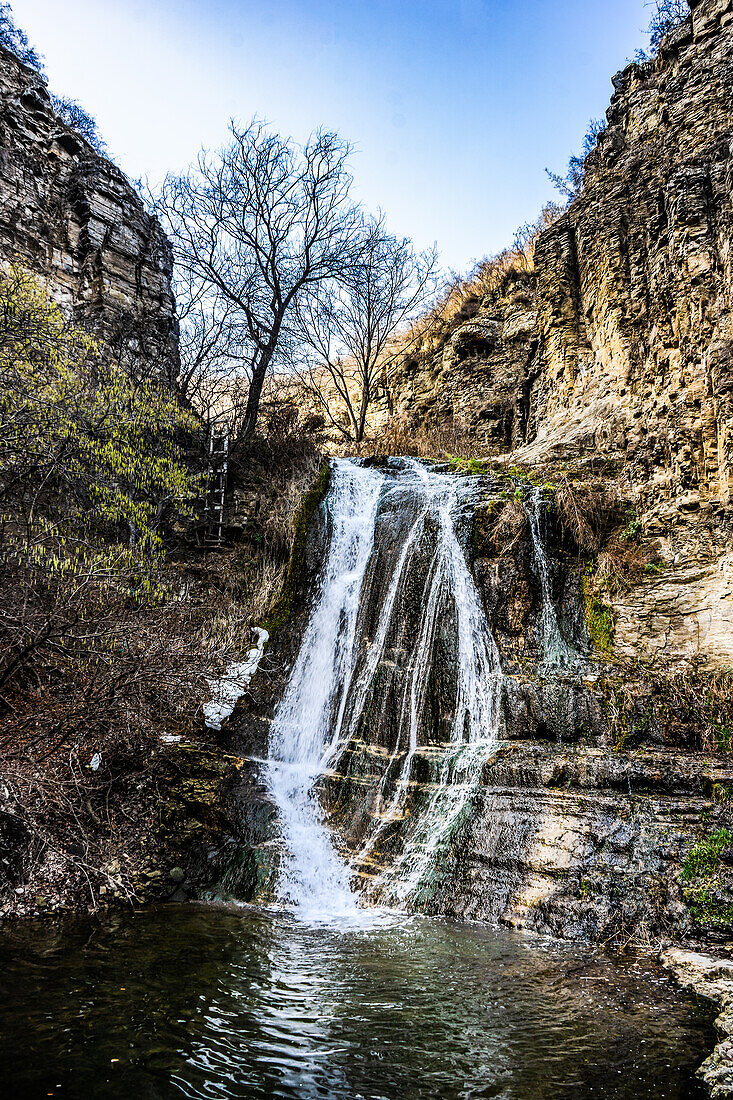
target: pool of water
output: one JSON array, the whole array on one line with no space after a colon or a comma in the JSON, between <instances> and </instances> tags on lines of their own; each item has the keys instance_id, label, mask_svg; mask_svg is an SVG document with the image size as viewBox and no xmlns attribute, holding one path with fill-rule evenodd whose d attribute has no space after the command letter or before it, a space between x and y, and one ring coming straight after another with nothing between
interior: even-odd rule
<instances>
[{"instance_id":1,"label":"pool of water","mask_svg":"<svg viewBox=\"0 0 733 1100\"><path fill-rule=\"evenodd\" d=\"M673 1100L705 1096L693 1073L713 1043L710 1009L677 990L663 972L643 960L614 960L587 949L495 930L420 918L362 928L307 926L281 913L173 905L132 917L57 925L36 924L0 932L0 1097L156 1098L400 1098L501 1098L505 1100L568 1100L598 1098Z\"/></svg>"}]
</instances>

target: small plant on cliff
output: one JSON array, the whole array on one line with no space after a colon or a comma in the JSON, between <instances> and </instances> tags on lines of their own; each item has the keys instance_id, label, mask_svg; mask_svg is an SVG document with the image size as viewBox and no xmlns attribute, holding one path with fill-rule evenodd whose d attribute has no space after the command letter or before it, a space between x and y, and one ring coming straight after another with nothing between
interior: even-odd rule
<instances>
[{"instance_id":1,"label":"small plant on cliff","mask_svg":"<svg viewBox=\"0 0 733 1100\"><path fill-rule=\"evenodd\" d=\"M600 135L606 128L607 124L605 120L599 119L591 119L584 136L581 156L574 155L570 157L565 175L563 176L545 169L547 175L555 187L570 202L577 197L583 186L585 170L585 161L596 146Z\"/></svg>"},{"instance_id":2,"label":"small plant on cliff","mask_svg":"<svg viewBox=\"0 0 733 1100\"><path fill-rule=\"evenodd\" d=\"M99 132L96 121L84 109L77 101L67 97L52 95L52 103L57 114L65 124L86 140L96 152L103 156L106 152L106 145Z\"/></svg>"},{"instance_id":3,"label":"small plant on cliff","mask_svg":"<svg viewBox=\"0 0 733 1100\"><path fill-rule=\"evenodd\" d=\"M733 842L733 833L726 827L720 827L711 831L709 835L700 837L684 859L681 874L682 882L686 884L683 890L683 896L693 916L700 925L712 927L727 927L733 923L733 902L730 889L721 872L722 858Z\"/></svg>"},{"instance_id":4,"label":"small plant on cliff","mask_svg":"<svg viewBox=\"0 0 733 1100\"><path fill-rule=\"evenodd\" d=\"M653 12L648 29L650 40L649 44L652 52L657 51L664 36L687 19L690 14L690 8L688 0L654 0L652 6Z\"/></svg>"},{"instance_id":5,"label":"small plant on cliff","mask_svg":"<svg viewBox=\"0 0 733 1100\"><path fill-rule=\"evenodd\" d=\"M629 520L624 528L619 534L619 539L623 542L633 542L638 540L643 530L641 521L634 517Z\"/></svg>"},{"instance_id":6,"label":"small plant on cliff","mask_svg":"<svg viewBox=\"0 0 733 1100\"><path fill-rule=\"evenodd\" d=\"M30 43L26 34L15 22L10 3L0 1L0 46L13 53L20 61L36 70L45 79L42 57ZM86 140L96 152L103 155L106 151L106 146L99 133L95 120L73 99L52 94L51 99L54 109L63 122Z\"/></svg>"},{"instance_id":7,"label":"small plant on cliff","mask_svg":"<svg viewBox=\"0 0 733 1100\"><path fill-rule=\"evenodd\" d=\"M16 25L10 3L6 2L0 2L0 46L16 55L21 62L35 69L43 75L44 70L42 58L36 49L30 43L24 31Z\"/></svg>"},{"instance_id":8,"label":"small plant on cliff","mask_svg":"<svg viewBox=\"0 0 733 1100\"><path fill-rule=\"evenodd\" d=\"M733 834L726 828L717 828L707 837L700 839L688 853L683 863L682 872L682 879L688 882L701 877L707 878L718 869L722 852L733 843Z\"/></svg>"}]
</instances>

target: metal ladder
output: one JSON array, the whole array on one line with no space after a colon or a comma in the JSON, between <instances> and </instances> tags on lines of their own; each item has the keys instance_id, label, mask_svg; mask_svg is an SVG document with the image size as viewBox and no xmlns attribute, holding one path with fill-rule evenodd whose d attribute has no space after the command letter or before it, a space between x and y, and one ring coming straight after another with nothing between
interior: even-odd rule
<instances>
[{"instance_id":1,"label":"metal ladder","mask_svg":"<svg viewBox=\"0 0 733 1100\"><path fill-rule=\"evenodd\" d=\"M229 422L223 415L214 419L209 428L208 464L205 497L205 515L204 546L218 548L224 546L226 527L225 504L229 455Z\"/></svg>"}]
</instances>

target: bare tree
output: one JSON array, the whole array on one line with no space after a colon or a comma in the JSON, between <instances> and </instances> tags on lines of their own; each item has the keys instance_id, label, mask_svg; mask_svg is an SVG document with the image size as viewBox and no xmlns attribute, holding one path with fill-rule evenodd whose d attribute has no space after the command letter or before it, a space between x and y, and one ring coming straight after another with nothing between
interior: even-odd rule
<instances>
[{"instance_id":1,"label":"bare tree","mask_svg":"<svg viewBox=\"0 0 733 1100\"><path fill-rule=\"evenodd\" d=\"M436 248L416 254L410 241L388 234L382 215L362 222L359 240L351 261L339 278L321 284L315 292L302 299L298 307L299 334L306 350L306 365L298 371L301 381L321 407L327 419L348 438L360 443L364 436L368 410L379 384L393 360L404 353L409 339L395 343L394 338L400 326L413 318L435 293L438 268ZM336 390L347 416L346 426L338 419L329 394L332 385Z\"/></svg>"},{"instance_id":2,"label":"bare tree","mask_svg":"<svg viewBox=\"0 0 733 1100\"><path fill-rule=\"evenodd\" d=\"M664 35L684 21L690 14L690 6L687 0L653 0L650 6L654 9L648 30L650 37L650 49L654 52L658 49Z\"/></svg>"},{"instance_id":3,"label":"bare tree","mask_svg":"<svg viewBox=\"0 0 733 1100\"><path fill-rule=\"evenodd\" d=\"M175 384L183 403L194 410L207 422L214 416L224 411L229 412L235 423L240 410L242 390L247 391L249 352L246 335L234 304L216 288L204 285L187 271L178 271L174 286L180 330L180 368Z\"/></svg>"},{"instance_id":4,"label":"bare tree","mask_svg":"<svg viewBox=\"0 0 733 1100\"><path fill-rule=\"evenodd\" d=\"M107 147L99 132L96 121L77 101L67 97L58 96L54 94L51 97L54 109L63 122L86 140L99 155L106 155Z\"/></svg>"},{"instance_id":5,"label":"bare tree","mask_svg":"<svg viewBox=\"0 0 733 1100\"><path fill-rule=\"evenodd\" d=\"M350 176L345 165L351 147L332 132L316 131L302 148L270 131L262 122L253 121L243 129L231 123L232 143L215 155L202 151L195 166L186 175L167 177L156 202L156 211L172 238L177 269L230 310L229 316L238 333L238 353L231 369L248 378L248 391L241 432L245 437L255 431L264 380L281 353L287 327L286 322L300 294L339 274L357 231L358 215L349 200Z\"/></svg>"}]
</instances>

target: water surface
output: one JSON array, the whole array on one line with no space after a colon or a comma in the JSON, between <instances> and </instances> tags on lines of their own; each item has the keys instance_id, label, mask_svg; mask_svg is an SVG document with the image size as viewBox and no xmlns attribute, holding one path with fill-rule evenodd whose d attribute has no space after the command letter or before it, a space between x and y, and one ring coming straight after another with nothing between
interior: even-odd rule
<instances>
[{"instance_id":1,"label":"water surface","mask_svg":"<svg viewBox=\"0 0 733 1100\"><path fill-rule=\"evenodd\" d=\"M191 905L170 906L131 917L53 926L40 923L0 933L0 1097L157 1098L400 1098L501 1098L505 1100L575 1100L597 1098L673 1100L705 1096L693 1072L712 1045L711 1011L674 987L664 973L640 960L613 961L590 950L494 930L420 918L366 928L305 925L285 915L247 909L230 911Z\"/></svg>"}]
</instances>

